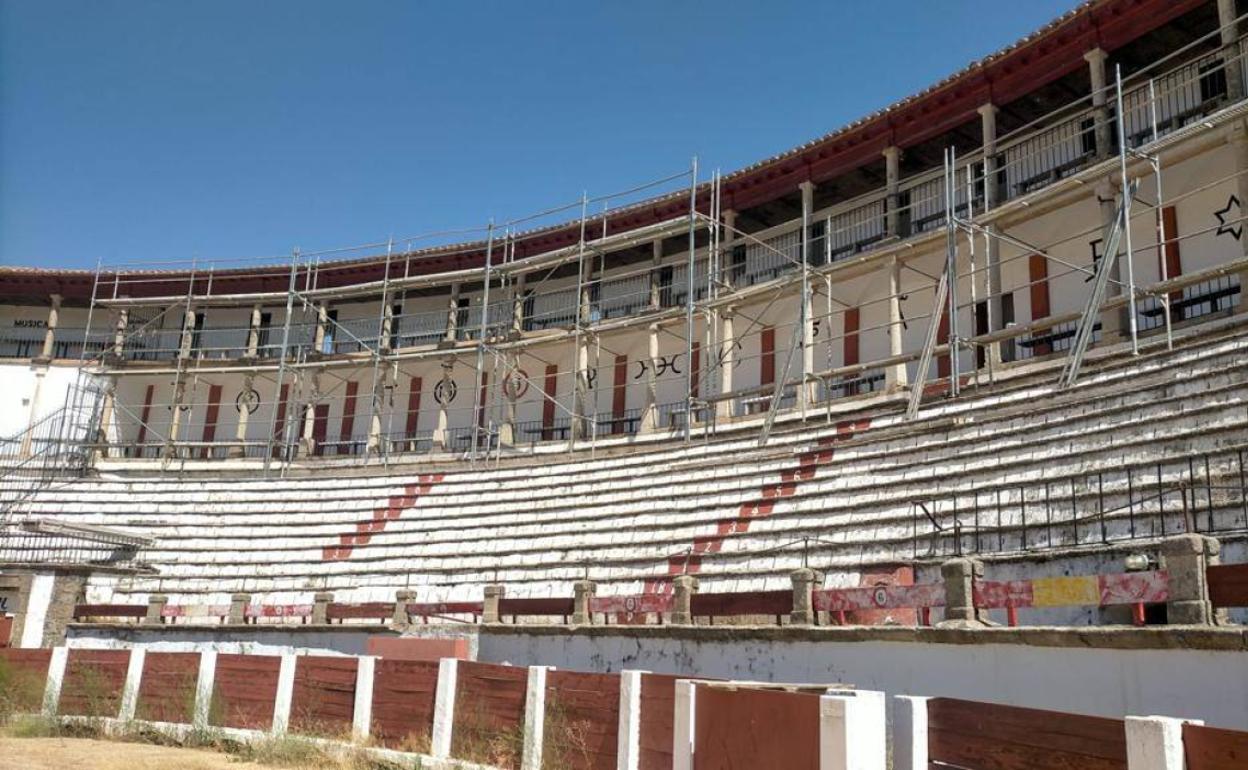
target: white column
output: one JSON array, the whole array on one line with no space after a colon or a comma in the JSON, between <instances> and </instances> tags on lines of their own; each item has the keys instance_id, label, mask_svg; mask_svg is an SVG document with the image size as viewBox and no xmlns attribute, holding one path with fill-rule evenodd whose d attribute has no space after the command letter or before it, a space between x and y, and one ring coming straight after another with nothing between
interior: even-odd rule
<instances>
[{"instance_id":1,"label":"white column","mask_svg":"<svg viewBox=\"0 0 1248 770\"><path fill-rule=\"evenodd\" d=\"M889 290L889 348L890 356L900 356L904 351L904 329L901 305L901 264L895 255L887 263L886 268L889 272L888 286ZM886 385L890 390L905 388L908 383L907 367L905 363L897 363L886 368Z\"/></svg>"},{"instance_id":2,"label":"white column","mask_svg":"<svg viewBox=\"0 0 1248 770\"><path fill-rule=\"evenodd\" d=\"M720 395L731 393L734 387L734 376L736 345L735 332L735 307L727 306L721 312L721 332L722 360L720 364ZM732 416L732 399L725 399L717 402L717 417L726 418Z\"/></svg>"},{"instance_id":3,"label":"white column","mask_svg":"<svg viewBox=\"0 0 1248 770\"><path fill-rule=\"evenodd\" d=\"M1108 98L1106 68L1107 53L1098 47L1083 54L1089 65L1089 74L1096 125L1095 132L1096 154L1098 158L1106 158L1111 154L1112 142Z\"/></svg>"},{"instance_id":4,"label":"white column","mask_svg":"<svg viewBox=\"0 0 1248 770\"><path fill-rule=\"evenodd\" d=\"M640 726L642 677L646 672L639 670L625 670L620 672L619 720L617 738L617 770L638 770L640 761Z\"/></svg>"},{"instance_id":5,"label":"white column","mask_svg":"<svg viewBox=\"0 0 1248 770\"><path fill-rule=\"evenodd\" d=\"M1127 760L1129 770L1185 770L1185 757L1182 733L1185 720L1165 717L1125 717ZM1195 720L1192 724L1204 724Z\"/></svg>"},{"instance_id":6,"label":"white column","mask_svg":"<svg viewBox=\"0 0 1248 770\"><path fill-rule=\"evenodd\" d=\"M135 719L137 703L145 661L146 647L136 647L131 649L118 716L120 721L126 722Z\"/></svg>"},{"instance_id":7,"label":"white column","mask_svg":"<svg viewBox=\"0 0 1248 770\"><path fill-rule=\"evenodd\" d=\"M254 358L258 356L260 329L262 321L262 312L261 305L253 305L250 315L247 343L245 356L249 358Z\"/></svg>"},{"instance_id":8,"label":"white column","mask_svg":"<svg viewBox=\"0 0 1248 770\"><path fill-rule=\"evenodd\" d=\"M43 716L52 717L57 714L62 686L66 668L68 648L64 646L52 648L48 669L43 700Z\"/></svg>"},{"instance_id":9,"label":"white column","mask_svg":"<svg viewBox=\"0 0 1248 770\"><path fill-rule=\"evenodd\" d=\"M547 672L551 667L541 666L530 666L528 670L528 677L526 691L525 716L523 739L523 751L521 770L541 770L542 765L545 712L545 699Z\"/></svg>"},{"instance_id":10,"label":"white column","mask_svg":"<svg viewBox=\"0 0 1248 770\"><path fill-rule=\"evenodd\" d=\"M453 658L444 658L440 660L435 699L435 706L431 738L431 756L438 758L446 758L450 756L452 742L457 684L457 672L458 660Z\"/></svg>"},{"instance_id":11,"label":"white column","mask_svg":"<svg viewBox=\"0 0 1248 770\"><path fill-rule=\"evenodd\" d=\"M814 371L814 321L813 292L808 280L803 285L804 295L802 299L803 319L800 337L801 353L801 384L798 394L799 405L803 410L816 400L817 390L809 378ZM808 267L810 260L809 250L810 236L809 230L813 208L813 193L816 185L806 180L799 185L801 193L803 230L801 243L803 244L802 260Z\"/></svg>"},{"instance_id":12,"label":"white column","mask_svg":"<svg viewBox=\"0 0 1248 770\"><path fill-rule=\"evenodd\" d=\"M215 677L217 650L203 650L201 655L197 681L194 707L192 721L195 728L202 730L208 727Z\"/></svg>"},{"instance_id":13,"label":"white column","mask_svg":"<svg viewBox=\"0 0 1248 770\"><path fill-rule=\"evenodd\" d=\"M661 294L660 271L663 253L663 244L661 239L652 242L652 262L650 274L650 309L655 310L661 308Z\"/></svg>"},{"instance_id":14,"label":"white column","mask_svg":"<svg viewBox=\"0 0 1248 770\"><path fill-rule=\"evenodd\" d=\"M315 429L316 407L320 399L322 370L317 369L311 370L308 375L310 386L310 393L306 403L306 409L303 416L301 451L306 456L313 455L316 449L315 444Z\"/></svg>"},{"instance_id":15,"label":"white column","mask_svg":"<svg viewBox=\"0 0 1248 770\"><path fill-rule=\"evenodd\" d=\"M250 416L250 412L246 403L241 402L238 404L235 437L236 445L229 448L227 458L241 458L245 456L246 452L244 444L247 438ZM254 372L248 371L244 377L243 392L250 392L254 390ZM260 401L257 397L257 406Z\"/></svg>"},{"instance_id":16,"label":"white column","mask_svg":"<svg viewBox=\"0 0 1248 770\"><path fill-rule=\"evenodd\" d=\"M696 723L695 719L696 697L696 683L691 680L676 680L675 685L675 693L673 727L673 770L694 770L694 755Z\"/></svg>"},{"instance_id":17,"label":"white column","mask_svg":"<svg viewBox=\"0 0 1248 770\"><path fill-rule=\"evenodd\" d=\"M457 335L459 302L461 291L461 285L457 283L452 285L450 295L446 328L445 341L453 343L457 339Z\"/></svg>"},{"instance_id":18,"label":"white column","mask_svg":"<svg viewBox=\"0 0 1248 770\"><path fill-rule=\"evenodd\" d=\"M353 740L360 742L367 740L370 734L376 658L375 656L358 656L358 661L353 718Z\"/></svg>"},{"instance_id":19,"label":"white column","mask_svg":"<svg viewBox=\"0 0 1248 770\"><path fill-rule=\"evenodd\" d=\"M61 294L50 294L50 307L41 354L42 359L49 360L53 358L55 337L55 332L59 322L59 314L63 298Z\"/></svg>"},{"instance_id":20,"label":"white column","mask_svg":"<svg viewBox=\"0 0 1248 770\"><path fill-rule=\"evenodd\" d=\"M444 450L448 448L449 406L449 402L443 403L439 401L438 406L437 419L432 437L432 445ZM441 363L442 373L441 379L443 398L449 398L453 384L454 357L449 357Z\"/></svg>"},{"instance_id":21,"label":"white column","mask_svg":"<svg viewBox=\"0 0 1248 770\"><path fill-rule=\"evenodd\" d=\"M286 733L288 729L293 699L293 689L297 663L297 656L293 654L282 654L280 662L271 730L275 734L280 735Z\"/></svg>"},{"instance_id":22,"label":"white column","mask_svg":"<svg viewBox=\"0 0 1248 770\"><path fill-rule=\"evenodd\" d=\"M1228 97L1230 101L1235 102L1244 98L1243 61L1240 57L1239 31L1235 22L1237 16L1235 0L1218 0L1217 4L1221 43L1223 47L1223 58L1226 74Z\"/></svg>"},{"instance_id":23,"label":"white column","mask_svg":"<svg viewBox=\"0 0 1248 770\"><path fill-rule=\"evenodd\" d=\"M928 770L928 697L904 696L894 696L892 740L893 746L893 770Z\"/></svg>"},{"instance_id":24,"label":"white column","mask_svg":"<svg viewBox=\"0 0 1248 770\"><path fill-rule=\"evenodd\" d=\"M48 611L51 605L55 579L54 574L32 574L28 595L25 599L21 638L18 647L26 649L41 648L43 643Z\"/></svg>"},{"instance_id":25,"label":"white column","mask_svg":"<svg viewBox=\"0 0 1248 770\"><path fill-rule=\"evenodd\" d=\"M820 770L887 770L885 697L884 692L859 690L820 696Z\"/></svg>"},{"instance_id":26,"label":"white column","mask_svg":"<svg viewBox=\"0 0 1248 770\"><path fill-rule=\"evenodd\" d=\"M645 401L641 423L640 432L648 433L653 432L658 428L657 399L657 366L659 355L659 324L650 324L648 328L648 365L646 369L646 378Z\"/></svg>"}]
</instances>

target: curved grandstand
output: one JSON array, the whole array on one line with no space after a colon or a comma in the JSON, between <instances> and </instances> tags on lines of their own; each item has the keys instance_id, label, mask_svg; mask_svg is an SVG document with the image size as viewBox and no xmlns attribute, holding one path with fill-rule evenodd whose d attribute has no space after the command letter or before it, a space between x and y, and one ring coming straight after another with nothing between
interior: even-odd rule
<instances>
[{"instance_id":1,"label":"curved grandstand","mask_svg":"<svg viewBox=\"0 0 1248 770\"><path fill-rule=\"evenodd\" d=\"M1248 78L1234 3L1205 0L1092 0L1021 41L908 99L807 144L728 175L690 172L462 234L424 236L257 262L103 266L92 272L0 267L0 365L7 382L0 506L2 562L72 575L80 604L164 606L169 616L229 614L238 594L274 615L307 614L325 592L344 605L447 604L443 614L468 614L497 585L511 599L568 599L587 580L599 596L661 601L680 576L697 576L702 594L786 593L795 570L816 569L827 588L934 580L941 560L976 554L1002 575L1102 571L1176 533L1218 534L1234 558L1248 529L1244 456L1248 435L1248 327L1240 310L1248 260L1240 202L1248 199ZM1062 618L1104 619L1095 608Z\"/></svg>"}]
</instances>

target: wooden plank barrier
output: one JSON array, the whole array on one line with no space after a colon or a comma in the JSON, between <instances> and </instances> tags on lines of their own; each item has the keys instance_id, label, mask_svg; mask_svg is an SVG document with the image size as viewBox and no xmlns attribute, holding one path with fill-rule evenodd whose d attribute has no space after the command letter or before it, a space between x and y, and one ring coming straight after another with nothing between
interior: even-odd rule
<instances>
[{"instance_id":1,"label":"wooden plank barrier","mask_svg":"<svg viewBox=\"0 0 1248 770\"><path fill-rule=\"evenodd\" d=\"M675 694L675 682L682 677L671 675L646 673L641 678L639 741L639 770L671 770L673 762L673 745Z\"/></svg>"},{"instance_id":2,"label":"wooden plank barrier","mask_svg":"<svg viewBox=\"0 0 1248 770\"><path fill-rule=\"evenodd\" d=\"M42 702L52 650L48 649L32 649L2 648L0 652L0 667L3 671L3 675L0 679L5 694L10 700L15 711L38 711Z\"/></svg>"},{"instance_id":3,"label":"wooden plank barrier","mask_svg":"<svg viewBox=\"0 0 1248 770\"><path fill-rule=\"evenodd\" d=\"M105 717L112 717L117 715L124 686L130 655L130 650L120 650L69 648L59 704L59 713L67 715Z\"/></svg>"},{"instance_id":4,"label":"wooden plank barrier","mask_svg":"<svg viewBox=\"0 0 1248 770\"><path fill-rule=\"evenodd\" d=\"M776 616L778 626L782 618L792 613L792 590L731 593L695 593L690 598L690 614L695 617L707 617L713 625L714 617L726 617L758 615Z\"/></svg>"},{"instance_id":5,"label":"wooden plank barrier","mask_svg":"<svg viewBox=\"0 0 1248 770\"><path fill-rule=\"evenodd\" d=\"M674 606L674 598L673 594L645 593L635 595L595 596L589 599L590 614L602 616L608 625L613 615L619 623L634 624L643 622L648 616L654 615L661 624L665 613L671 613Z\"/></svg>"},{"instance_id":6,"label":"wooden plank barrier","mask_svg":"<svg viewBox=\"0 0 1248 770\"><path fill-rule=\"evenodd\" d=\"M328 604L327 611L327 618L330 623L351 619L375 619L385 623L393 617L394 611L394 603L386 602L352 603L335 603Z\"/></svg>"},{"instance_id":7,"label":"wooden plank barrier","mask_svg":"<svg viewBox=\"0 0 1248 770\"><path fill-rule=\"evenodd\" d=\"M176 723L190 723L193 716L199 665L201 656L199 652L162 652L150 651L145 654L136 707L136 717L145 720Z\"/></svg>"},{"instance_id":8,"label":"wooden plank barrier","mask_svg":"<svg viewBox=\"0 0 1248 770\"><path fill-rule=\"evenodd\" d=\"M461 661L458 666L451 756L459 759L507 768L518 767L521 759L528 673L527 667L520 667Z\"/></svg>"},{"instance_id":9,"label":"wooden plank barrier","mask_svg":"<svg viewBox=\"0 0 1248 770\"><path fill-rule=\"evenodd\" d=\"M907 609L918 610L921 625L930 625L930 608L945 606L945 590L943 584L919 584L915 585L886 585L817 590L812 593L813 608L817 611L832 613L842 625L846 624L847 613L870 610Z\"/></svg>"},{"instance_id":10,"label":"wooden plank barrier","mask_svg":"<svg viewBox=\"0 0 1248 770\"><path fill-rule=\"evenodd\" d=\"M290 716L290 728L296 732L345 739L349 737L352 726L358 662L357 657L299 655L296 660Z\"/></svg>"},{"instance_id":11,"label":"wooden plank barrier","mask_svg":"<svg viewBox=\"0 0 1248 770\"><path fill-rule=\"evenodd\" d=\"M218 726L268 730L272 724L281 657L270 655L253 655L220 653L217 657L212 703L209 712L209 723Z\"/></svg>"},{"instance_id":12,"label":"wooden plank barrier","mask_svg":"<svg viewBox=\"0 0 1248 770\"><path fill-rule=\"evenodd\" d=\"M1125 724L1122 720L945 698L933 698L927 704L929 762L933 768L953 767L970 770L1127 770Z\"/></svg>"},{"instance_id":13,"label":"wooden plank barrier","mask_svg":"<svg viewBox=\"0 0 1248 770\"><path fill-rule=\"evenodd\" d=\"M567 623L574 610L574 600L570 598L508 598L504 597L499 600L498 610L500 618L511 617L514 622L517 617L526 616L530 617L539 616L557 616L562 617L564 623Z\"/></svg>"},{"instance_id":14,"label":"wooden plank barrier","mask_svg":"<svg viewBox=\"0 0 1248 770\"><path fill-rule=\"evenodd\" d=\"M409 617L420 617L427 624L430 617L445 620L455 620L454 615L470 615L473 623L477 622L483 612L483 602L436 602L432 603L409 603L405 606Z\"/></svg>"},{"instance_id":15,"label":"wooden plank barrier","mask_svg":"<svg viewBox=\"0 0 1248 770\"><path fill-rule=\"evenodd\" d=\"M1169 595L1169 575L1164 571L1153 571L1097 575L1052 577L1013 581L976 581L974 588L974 604L981 609L1006 609L1009 626L1017 626L1017 609L1065 606L1098 606L1133 605L1135 623L1143 625L1143 605L1150 603L1165 603Z\"/></svg>"},{"instance_id":16,"label":"wooden plank barrier","mask_svg":"<svg viewBox=\"0 0 1248 770\"><path fill-rule=\"evenodd\" d=\"M710 770L714 768L784 768L788 770L820 770L820 695L738 687L731 685L708 685L698 684L695 711L694 767L698 770Z\"/></svg>"},{"instance_id":17,"label":"wooden plank barrier","mask_svg":"<svg viewBox=\"0 0 1248 770\"><path fill-rule=\"evenodd\" d=\"M1248 607L1248 563L1229 565L1212 565L1207 568L1207 576L1210 598L1215 607Z\"/></svg>"},{"instance_id":18,"label":"wooden plank barrier","mask_svg":"<svg viewBox=\"0 0 1248 770\"><path fill-rule=\"evenodd\" d=\"M1183 724L1183 739L1187 770L1242 770L1248 766L1248 732L1229 730L1190 724Z\"/></svg>"},{"instance_id":19,"label":"wooden plank barrier","mask_svg":"<svg viewBox=\"0 0 1248 770\"><path fill-rule=\"evenodd\" d=\"M140 619L146 616L147 605L99 604L79 604L74 606L73 617L74 621L84 618L133 618Z\"/></svg>"},{"instance_id":20,"label":"wooden plank barrier","mask_svg":"<svg viewBox=\"0 0 1248 770\"><path fill-rule=\"evenodd\" d=\"M435 706L439 664L435 661L393 660L382 658L376 661L372 707L372 733L384 747L425 753L429 752Z\"/></svg>"},{"instance_id":21,"label":"wooden plank barrier","mask_svg":"<svg viewBox=\"0 0 1248 770\"><path fill-rule=\"evenodd\" d=\"M563 671L552 669L547 672L546 687L544 748L543 757L545 766L571 770L612 770L616 769L619 723L620 679L619 675Z\"/></svg>"}]
</instances>

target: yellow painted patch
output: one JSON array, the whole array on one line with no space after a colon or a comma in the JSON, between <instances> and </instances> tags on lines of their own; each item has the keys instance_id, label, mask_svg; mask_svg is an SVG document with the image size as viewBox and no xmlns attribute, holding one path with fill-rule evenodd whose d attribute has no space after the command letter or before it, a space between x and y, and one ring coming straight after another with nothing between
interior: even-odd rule
<instances>
[{"instance_id":1,"label":"yellow painted patch","mask_svg":"<svg viewBox=\"0 0 1248 770\"><path fill-rule=\"evenodd\" d=\"M1033 606L1039 607L1046 606L1098 605L1100 598L1098 582L1095 576L1073 576L1069 577L1042 578L1033 580Z\"/></svg>"}]
</instances>

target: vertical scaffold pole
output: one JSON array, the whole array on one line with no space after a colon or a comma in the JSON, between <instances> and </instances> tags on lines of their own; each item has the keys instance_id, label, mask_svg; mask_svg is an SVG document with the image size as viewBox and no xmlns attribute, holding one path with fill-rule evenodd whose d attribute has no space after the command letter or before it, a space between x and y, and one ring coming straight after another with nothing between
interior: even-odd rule
<instances>
[{"instance_id":1,"label":"vertical scaffold pole","mask_svg":"<svg viewBox=\"0 0 1248 770\"><path fill-rule=\"evenodd\" d=\"M693 394L695 373L692 364L693 342L694 292L696 210L698 163L696 155L692 160L691 169L687 272L686 323L686 387L684 440L687 444L690 439L692 422L694 415Z\"/></svg>"},{"instance_id":2,"label":"vertical scaffold pole","mask_svg":"<svg viewBox=\"0 0 1248 770\"><path fill-rule=\"evenodd\" d=\"M957 268L956 182L956 150L952 147L947 150L945 180L946 193L947 271L949 276L948 283L948 304L947 308L948 338L947 343L950 360L950 396L955 397L959 396L960 382L960 343L958 319Z\"/></svg>"},{"instance_id":3,"label":"vertical scaffold pole","mask_svg":"<svg viewBox=\"0 0 1248 770\"><path fill-rule=\"evenodd\" d=\"M375 424L380 432L382 401L378 388L378 378L382 349L389 350L388 339L383 346L383 336L387 330L385 321L389 300L389 286L391 263L393 248L393 237L388 238L384 269L383 282L376 338L372 350L373 361L371 391L372 411L370 415L370 435ZM383 456L387 440L386 436L378 436L377 453ZM364 454L365 461L367 461L368 454L367 449ZM348 435L347 440L353 440Z\"/></svg>"},{"instance_id":4,"label":"vertical scaffold pole","mask_svg":"<svg viewBox=\"0 0 1248 770\"><path fill-rule=\"evenodd\" d=\"M488 322L491 274L492 270L492 255L494 240L494 222L492 217L487 226L487 239L484 281L475 368L475 385L472 396L473 406L472 445L470 451L470 459L475 464L480 438L480 428L483 420L481 391L483 386L483 373Z\"/></svg>"},{"instance_id":5,"label":"vertical scaffold pole","mask_svg":"<svg viewBox=\"0 0 1248 770\"><path fill-rule=\"evenodd\" d=\"M297 271L300 251L297 246L292 252L289 274L289 278L278 371L274 392L264 463L265 478L268 478L273 452L273 444L282 386L284 382L286 362L294 297L296 292ZM285 450L285 439L283 435L283 450ZM285 422L291 422L288 414Z\"/></svg>"},{"instance_id":6,"label":"vertical scaffold pole","mask_svg":"<svg viewBox=\"0 0 1248 770\"><path fill-rule=\"evenodd\" d=\"M584 427L584 401L583 392L588 390L589 382L588 360L585 371L581 370L581 348L582 326L586 318L589 303L585 301L584 258L585 253L588 198L586 191L582 194L577 261L577 285L574 330L574 346L571 369L572 373L572 406L568 436L568 447L569 453L575 449L577 434ZM585 382L582 387L582 376Z\"/></svg>"},{"instance_id":7,"label":"vertical scaffold pole","mask_svg":"<svg viewBox=\"0 0 1248 770\"><path fill-rule=\"evenodd\" d=\"M1132 353L1138 355L1138 340L1136 294L1133 267L1133 254L1130 223L1131 205L1127 166L1127 153L1121 70L1121 65L1115 65L1116 82L1117 122L1119 146L1121 184L1123 199L1123 219L1127 276L1129 319L1129 325L1132 347Z\"/></svg>"}]
</instances>

